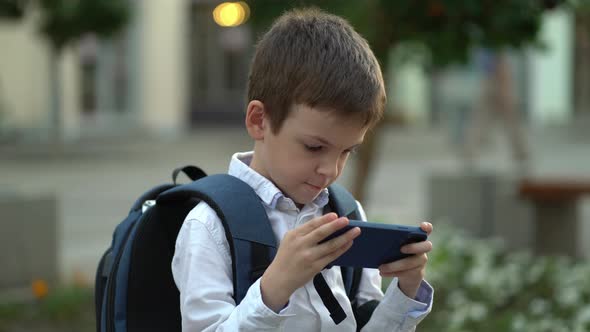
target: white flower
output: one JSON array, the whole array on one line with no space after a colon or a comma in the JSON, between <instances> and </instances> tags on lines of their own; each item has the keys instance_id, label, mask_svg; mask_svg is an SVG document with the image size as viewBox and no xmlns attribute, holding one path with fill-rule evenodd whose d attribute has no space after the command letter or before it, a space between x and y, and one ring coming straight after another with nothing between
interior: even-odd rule
<instances>
[{"instance_id":1,"label":"white flower","mask_svg":"<svg viewBox=\"0 0 590 332\"><path fill-rule=\"evenodd\" d=\"M488 308L482 303L472 303L470 306L470 311L469 315L472 320L477 321L481 321L485 318L487 317L488 312Z\"/></svg>"},{"instance_id":2,"label":"white flower","mask_svg":"<svg viewBox=\"0 0 590 332\"><path fill-rule=\"evenodd\" d=\"M580 310L578 310L575 316L574 320L576 324L590 324L590 306L586 305L585 306L581 306Z\"/></svg>"},{"instance_id":3,"label":"white flower","mask_svg":"<svg viewBox=\"0 0 590 332\"><path fill-rule=\"evenodd\" d=\"M544 314L549 312L550 304L546 300L538 298L534 299L533 299L529 305L529 310L531 314L541 316Z\"/></svg>"},{"instance_id":4,"label":"white flower","mask_svg":"<svg viewBox=\"0 0 590 332\"><path fill-rule=\"evenodd\" d=\"M559 305L566 308L578 306L581 299L580 290L575 287L564 287L561 291L557 292L557 297L556 299Z\"/></svg>"},{"instance_id":5,"label":"white flower","mask_svg":"<svg viewBox=\"0 0 590 332\"><path fill-rule=\"evenodd\" d=\"M526 331L527 325L528 327L528 322L523 314L518 313L512 320L511 322L511 326L512 330L516 332L521 331Z\"/></svg>"}]
</instances>

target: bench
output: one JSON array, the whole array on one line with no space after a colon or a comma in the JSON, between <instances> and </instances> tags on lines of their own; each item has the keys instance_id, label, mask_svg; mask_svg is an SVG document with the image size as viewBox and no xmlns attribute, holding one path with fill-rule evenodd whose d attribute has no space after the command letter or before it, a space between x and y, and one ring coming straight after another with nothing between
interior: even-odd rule
<instances>
[{"instance_id":1,"label":"bench","mask_svg":"<svg viewBox=\"0 0 590 332\"><path fill-rule=\"evenodd\" d=\"M553 178L555 179L530 179L522 180L519 185L519 191L520 197L531 202L534 208L533 217L535 227L534 234L534 246L535 252L545 255L566 255L574 257L588 256L584 251L582 247L583 240L580 234L583 230L580 218L579 203L581 197L590 194L590 179L578 180Z\"/></svg>"}]
</instances>

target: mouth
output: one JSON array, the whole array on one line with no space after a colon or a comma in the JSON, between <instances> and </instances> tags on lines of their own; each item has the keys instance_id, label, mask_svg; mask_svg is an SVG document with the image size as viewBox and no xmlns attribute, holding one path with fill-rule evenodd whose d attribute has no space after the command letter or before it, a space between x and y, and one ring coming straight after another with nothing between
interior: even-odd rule
<instances>
[{"instance_id":1,"label":"mouth","mask_svg":"<svg viewBox=\"0 0 590 332\"><path fill-rule=\"evenodd\" d=\"M319 190L317 191L323 190L324 187L322 186L317 186L309 183L305 183L309 186L315 190Z\"/></svg>"}]
</instances>

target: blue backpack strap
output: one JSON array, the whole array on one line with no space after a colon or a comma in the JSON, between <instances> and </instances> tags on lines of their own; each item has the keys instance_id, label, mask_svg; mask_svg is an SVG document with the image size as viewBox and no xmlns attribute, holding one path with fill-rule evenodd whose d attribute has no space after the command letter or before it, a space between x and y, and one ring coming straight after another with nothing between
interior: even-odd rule
<instances>
[{"instance_id":1,"label":"blue backpack strap","mask_svg":"<svg viewBox=\"0 0 590 332\"><path fill-rule=\"evenodd\" d=\"M159 194L164 192L174 187L174 185L172 184L164 184L153 188L145 193L136 200L130 209L129 213L131 214L135 212L141 212L142 205L143 205L145 201L152 200L154 200Z\"/></svg>"},{"instance_id":2,"label":"blue backpack strap","mask_svg":"<svg viewBox=\"0 0 590 332\"><path fill-rule=\"evenodd\" d=\"M352 219L353 217L357 219L359 218L358 213L358 207L357 203L355 199L350 192L342 186L338 184L333 184L328 187L330 202L330 208L340 216L346 216Z\"/></svg>"},{"instance_id":3,"label":"blue backpack strap","mask_svg":"<svg viewBox=\"0 0 590 332\"><path fill-rule=\"evenodd\" d=\"M169 201L192 199L196 198L205 202L216 212L224 227L232 258L234 297L237 305L244 298L250 286L264 271L276 254L277 246L275 237L260 199L255 192L249 185L235 177L225 174L218 174L206 177L194 182L176 187L160 195L157 200L158 203L165 203Z\"/></svg>"}]
</instances>

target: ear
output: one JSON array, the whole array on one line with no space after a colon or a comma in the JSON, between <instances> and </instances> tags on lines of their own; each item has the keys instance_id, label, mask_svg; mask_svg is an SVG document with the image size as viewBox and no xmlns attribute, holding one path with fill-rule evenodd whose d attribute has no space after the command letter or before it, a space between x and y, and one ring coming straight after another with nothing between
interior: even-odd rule
<instances>
[{"instance_id":1,"label":"ear","mask_svg":"<svg viewBox=\"0 0 590 332\"><path fill-rule=\"evenodd\" d=\"M255 140L264 140L265 129L268 125L264 105L261 101L257 100L253 100L248 103L245 121L246 128L250 136Z\"/></svg>"}]
</instances>

